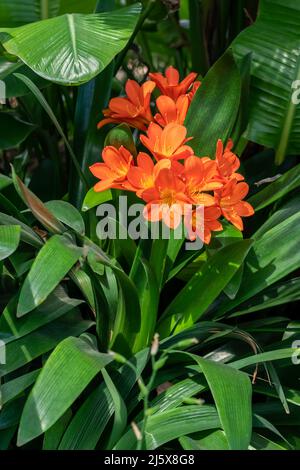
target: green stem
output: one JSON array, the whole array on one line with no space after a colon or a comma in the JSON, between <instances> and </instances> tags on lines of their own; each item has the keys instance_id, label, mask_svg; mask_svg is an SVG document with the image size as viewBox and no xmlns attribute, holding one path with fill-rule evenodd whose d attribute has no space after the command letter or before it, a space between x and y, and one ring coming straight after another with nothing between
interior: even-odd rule
<instances>
[{"instance_id":1,"label":"green stem","mask_svg":"<svg viewBox=\"0 0 300 470\"><path fill-rule=\"evenodd\" d=\"M41 0L40 7L41 5L41 20L44 20L49 18L49 4L48 0Z\"/></svg>"}]
</instances>

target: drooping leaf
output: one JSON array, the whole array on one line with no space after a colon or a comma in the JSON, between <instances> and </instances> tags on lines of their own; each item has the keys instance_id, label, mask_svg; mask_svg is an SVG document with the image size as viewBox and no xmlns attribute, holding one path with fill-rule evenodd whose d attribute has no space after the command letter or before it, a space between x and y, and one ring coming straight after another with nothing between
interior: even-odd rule
<instances>
[{"instance_id":1,"label":"drooping leaf","mask_svg":"<svg viewBox=\"0 0 300 470\"><path fill-rule=\"evenodd\" d=\"M83 219L79 211L70 204L68 202L59 200L49 201L44 204L56 218L66 225L72 228L77 232L83 236L85 232L85 227Z\"/></svg>"}]
</instances>

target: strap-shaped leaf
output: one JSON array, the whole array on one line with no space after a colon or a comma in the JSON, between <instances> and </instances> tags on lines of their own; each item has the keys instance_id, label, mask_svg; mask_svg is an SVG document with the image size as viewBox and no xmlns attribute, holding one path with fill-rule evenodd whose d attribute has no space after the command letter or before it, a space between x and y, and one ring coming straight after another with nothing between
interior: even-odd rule
<instances>
[{"instance_id":1,"label":"strap-shaped leaf","mask_svg":"<svg viewBox=\"0 0 300 470\"><path fill-rule=\"evenodd\" d=\"M208 155L214 159L217 140L222 139L225 143L229 137L236 119L239 108L241 91L241 78L236 64L230 52L227 52L221 57L206 75L191 104L185 121L185 125L188 130L188 135L194 138L188 143L194 150L196 155L203 156Z\"/></svg>"},{"instance_id":2,"label":"strap-shaped leaf","mask_svg":"<svg viewBox=\"0 0 300 470\"><path fill-rule=\"evenodd\" d=\"M41 372L29 396L24 408L20 423L18 438L18 445L22 445L38 436L50 428L65 412L73 403L98 372L113 360L111 355L100 353L92 347L91 343L79 338L70 337L61 342L52 353Z\"/></svg>"},{"instance_id":3,"label":"strap-shaped leaf","mask_svg":"<svg viewBox=\"0 0 300 470\"><path fill-rule=\"evenodd\" d=\"M39 252L25 280L21 290L17 311L17 316L21 316L29 312L41 304L70 270L82 254L82 250L71 242L66 236L54 235L46 243Z\"/></svg>"},{"instance_id":4,"label":"strap-shaped leaf","mask_svg":"<svg viewBox=\"0 0 300 470\"><path fill-rule=\"evenodd\" d=\"M168 336L172 331L178 332L193 325L205 312L210 305L222 291L239 268L243 262L252 244L252 240L243 240L224 247L211 257L204 265L191 279L168 306L163 315L159 328L160 334L164 337Z\"/></svg>"},{"instance_id":5,"label":"strap-shaped leaf","mask_svg":"<svg viewBox=\"0 0 300 470\"><path fill-rule=\"evenodd\" d=\"M0 261L8 257L16 250L18 246L20 241L21 227L18 225L8 225L4 226L0 226Z\"/></svg>"},{"instance_id":6,"label":"strap-shaped leaf","mask_svg":"<svg viewBox=\"0 0 300 470\"><path fill-rule=\"evenodd\" d=\"M252 430L252 416L251 403L252 391L250 379L245 373L234 369L227 365L199 358L198 361L206 378L213 396L218 412L222 426L225 432L229 445L232 450L246 450L250 442Z\"/></svg>"}]
</instances>

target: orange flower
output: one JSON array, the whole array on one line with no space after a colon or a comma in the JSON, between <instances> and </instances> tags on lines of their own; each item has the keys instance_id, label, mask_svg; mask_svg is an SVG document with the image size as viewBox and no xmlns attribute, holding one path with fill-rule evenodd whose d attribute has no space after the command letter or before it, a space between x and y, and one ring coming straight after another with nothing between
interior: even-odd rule
<instances>
[{"instance_id":1,"label":"orange flower","mask_svg":"<svg viewBox=\"0 0 300 470\"><path fill-rule=\"evenodd\" d=\"M150 73L149 76L151 80L155 82L162 94L168 96L176 101L180 95L183 95L187 93L189 88L197 77L197 73L190 73L183 81L179 82L180 79L178 70L171 66L166 69L164 77L161 73Z\"/></svg>"},{"instance_id":2,"label":"orange flower","mask_svg":"<svg viewBox=\"0 0 300 470\"><path fill-rule=\"evenodd\" d=\"M244 182L237 182L234 178L226 184L222 190L216 191L215 196L217 204L220 208L224 217L240 230L243 230L243 222L241 217L250 216L254 214L254 211L251 205L243 200L247 195L249 190L249 186Z\"/></svg>"},{"instance_id":3,"label":"orange flower","mask_svg":"<svg viewBox=\"0 0 300 470\"><path fill-rule=\"evenodd\" d=\"M222 224L217 220L221 215L221 211L219 207L213 206L211 207L204 207L203 209L199 207L191 211L186 214L184 220L188 232L189 240L194 241L198 236L205 244L209 244L211 240L211 231L220 231L223 229Z\"/></svg>"},{"instance_id":4,"label":"orange flower","mask_svg":"<svg viewBox=\"0 0 300 470\"><path fill-rule=\"evenodd\" d=\"M178 98L176 102L169 97L162 95L156 101L156 105L158 109L159 113L154 116L154 118L160 126L165 127L167 124L172 123L183 124L188 110L189 104L189 99L187 95L182 95Z\"/></svg>"},{"instance_id":5,"label":"orange flower","mask_svg":"<svg viewBox=\"0 0 300 470\"><path fill-rule=\"evenodd\" d=\"M240 174L235 172L240 168L240 161L238 157L231 151L233 144L232 140L230 139L227 144L223 152L223 142L219 139L217 143L216 150L216 160L218 167L219 172L222 177L228 179L234 178L238 181L244 180L244 177Z\"/></svg>"},{"instance_id":6,"label":"orange flower","mask_svg":"<svg viewBox=\"0 0 300 470\"><path fill-rule=\"evenodd\" d=\"M217 170L216 162L211 160L207 157L200 158L195 156L191 156L184 161L184 172L183 176L186 183L186 191L189 197L194 204L200 204L206 206L210 206L215 205L215 200L213 196L202 191L210 191L220 189L223 185L221 181L216 178Z\"/></svg>"},{"instance_id":7,"label":"orange flower","mask_svg":"<svg viewBox=\"0 0 300 470\"><path fill-rule=\"evenodd\" d=\"M185 193L185 184L172 169L162 168L156 175L154 183L154 187L143 192L143 198L147 203L144 212L145 218L154 222L155 221L163 220L168 227L175 228L180 224L184 210L184 204L191 204Z\"/></svg>"},{"instance_id":8,"label":"orange flower","mask_svg":"<svg viewBox=\"0 0 300 470\"><path fill-rule=\"evenodd\" d=\"M133 158L129 151L122 146L118 149L112 146L108 146L103 149L102 156L104 163L96 163L88 167L94 176L101 180L101 181L95 184L94 189L96 192L100 192L110 188L114 188L119 189L123 188L123 182L125 182L128 172L133 162Z\"/></svg>"},{"instance_id":9,"label":"orange flower","mask_svg":"<svg viewBox=\"0 0 300 470\"><path fill-rule=\"evenodd\" d=\"M148 148L157 160L168 158L176 160L183 159L193 155L193 151L192 148L184 144L191 138L186 138L187 129L181 125L173 123L167 124L163 130L158 124L151 123L147 131L147 136L141 135L140 139L144 146Z\"/></svg>"},{"instance_id":10,"label":"orange flower","mask_svg":"<svg viewBox=\"0 0 300 470\"><path fill-rule=\"evenodd\" d=\"M109 108L103 111L105 118L99 122L98 127L99 129L109 123L116 123L125 122L131 126L141 130L145 130L147 126L153 119L151 112L150 105L151 94L155 87L155 83L150 80L139 86L137 82L133 80L128 80L125 86L127 97L120 97L112 98L109 103Z\"/></svg>"},{"instance_id":11,"label":"orange flower","mask_svg":"<svg viewBox=\"0 0 300 470\"><path fill-rule=\"evenodd\" d=\"M199 81L195 81L197 82L194 82L192 86L190 91L189 91L187 95L189 99L189 103L190 102L192 101L194 97L196 92L200 86L201 84L201 82Z\"/></svg>"}]
</instances>

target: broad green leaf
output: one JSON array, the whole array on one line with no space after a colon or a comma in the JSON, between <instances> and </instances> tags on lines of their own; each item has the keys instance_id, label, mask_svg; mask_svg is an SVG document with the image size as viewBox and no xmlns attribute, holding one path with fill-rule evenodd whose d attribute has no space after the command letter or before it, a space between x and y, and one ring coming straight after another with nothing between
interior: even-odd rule
<instances>
[{"instance_id":1,"label":"broad green leaf","mask_svg":"<svg viewBox=\"0 0 300 470\"><path fill-rule=\"evenodd\" d=\"M49 429L65 412L69 408L98 372L112 361L112 356L107 354L100 353L84 340L79 338L70 337L61 342L51 354L41 372L27 400L22 415L18 435L18 445L20 446L25 444Z\"/></svg>"},{"instance_id":2,"label":"broad green leaf","mask_svg":"<svg viewBox=\"0 0 300 470\"><path fill-rule=\"evenodd\" d=\"M241 265L251 246L252 240L243 240L226 246L214 254L192 278L168 306L164 313L159 327L159 331L162 337L166 337L173 331L178 332L192 325L202 316L210 305L222 291L227 284Z\"/></svg>"},{"instance_id":3,"label":"broad green leaf","mask_svg":"<svg viewBox=\"0 0 300 470\"><path fill-rule=\"evenodd\" d=\"M96 206L100 205L101 204L112 200L112 195L111 190L109 190L101 192L95 192L93 188L91 188L86 195L83 202L82 207L82 211L85 212Z\"/></svg>"},{"instance_id":4,"label":"broad green leaf","mask_svg":"<svg viewBox=\"0 0 300 470\"><path fill-rule=\"evenodd\" d=\"M297 165L285 173L279 178L248 199L248 202L254 207L255 211L257 211L266 207L273 203L287 194L300 186L300 165Z\"/></svg>"},{"instance_id":5,"label":"broad green leaf","mask_svg":"<svg viewBox=\"0 0 300 470\"><path fill-rule=\"evenodd\" d=\"M85 227L83 219L81 215L77 209L66 201L57 200L53 200L45 203L45 205L56 218L69 227L70 227L83 236L85 232Z\"/></svg>"},{"instance_id":6,"label":"broad green leaf","mask_svg":"<svg viewBox=\"0 0 300 470\"><path fill-rule=\"evenodd\" d=\"M299 86L297 82L300 78L299 47L300 7L299 3L292 0L261 0L258 17L255 23L240 34L233 43L233 50L237 58L243 57L250 52L252 53L252 73L250 101L250 120L246 138L262 145L276 149L276 160L278 164L282 163L286 154L298 154L300 149L299 130L299 107L297 103Z\"/></svg>"},{"instance_id":7,"label":"broad green leaf","mask_svg":"<svg viewBox=\"0 0 300 470\"><path fill-rule=\"evenodd\" d=\"M39 20L42 20L67 13L91 13L94 11L96 0L23 0L20 4L20 0L2 0L0 7L0 26L19 26L28 23L35 22Z\"/></svg>"},{"instance_id":8,"label":"broad green leaf","mask_svg":"<svg viewBox=\"0 0 300 470\"><path fill-rule=\"evenodd\" d=\"M199 358L198 361L207 380L217 408L221 424L225 432L231 450L246 450L250 442L252 430L252 416L251 403L252 391L250 379L245 373L233 369L227 365Z\"/></svg>"},{"instance_id":9,"label":"broad green leaf","mask_svg":"<svg viewBox=\"0 0 300 470\"><path fill-rule=\"evenodd\" d=\"M16 316L21 317L41 304L67 274L78 260L82 254L82 250L73 244L66 236L54 235L46 243L39 252L27 276L21 289Z\"/></svg>"},{"instance_id":10,"label":"broad green leaf","mask_svg":"<svg viewBox=\"0 0 300 470\"><path fill-rule=\"evenodd\" d=\"M0 112L0 126L1 130L0 141L0 150L11 149L17 147L35 130L35 126L29 123L22 121L16 117L11 113L4 112Z\"/></svg>"},{"instance_id":11,"label":"broad green leaf","mask_svg":"<svg viewBox=\"0 0 300 470\"><path fill-rule=\"evenodd\" d=\"M78 14L69 14L15 28L1 28L2 44L9 53L17 56L40 76L57 83L68 85L74 84L78 85L88 81L101 72L124 47L129 39L135 27L141 8L139 3L126 8L107 13L86 15ZM34 47L35 54L31 54Z\"/></svg>"},{"instance_id":12,"label":"broad green leaf","mask_svg":"<svg viewBox=\"0 0 300 470\"><path fill-rule=\"evenodd\" d=\"M239 108L241 89L241 81L240 74L231 53L227 51L216 63L210 70L205 77L192 102L185 121L185 125L188 130L188 136L193 137L189 144L194 150L196 155L215 157L216 144L218 139L222 139L224 144L230 136Z\"/></svg>"},{"instance_id":13,"label":"broad green leaf","mask_svg":"<svg viewBox=\"0 0 300 470\"><path fill-rule=\"evenodd\" d=\"M206 405L188 405L171 410L166 411L149 417L146 432L146 446L147 450L153 450L173 440L189 433L218 428L220 427L220 423L216 409L212 406ZM129 430L120 440L113 450L134 450L136 447L136 438L132 430Z\"/></svg>"},{"instance_id":14,"label":"broad green leaf","mask_svg":"<svg viewBox=\"0 0 300 470\"><path fill-rule=\"evenodd\" d=\"M2 0L0 7L0 26L16 26L48 18L56 15L58 11L60 0L22 0L22 3L18 0Z\"/></svg>"},{"instance_id":15,"label":"broad green leaf","mask_svg":"<svg viewBox=\"0 0 300 470\"><path fill-rule=\"evenodd\" d=\"M21 229L19 225L7 225L1 226L0 224L0 261L10 256L17 248L19 244L20 240Z\"/></svg>"},{"instance_id":16,"label":"broad green leaf","mask_svg":"<svg viewBox=\"0 0 300 470\"><path fill-rule=\"evenodd\" d=\"M6 364L0 365L0 376L3 376L18 369L38 357L54 348L62 340L71 335L78 336L94 324L90 321L83 321L78 312L71 312L61 318L56 320L23 337L9 343L5 345L6 360Z\"/></svg>"}]
</instances>

